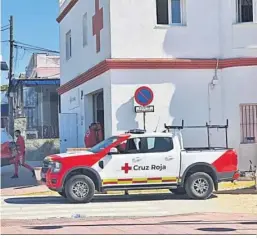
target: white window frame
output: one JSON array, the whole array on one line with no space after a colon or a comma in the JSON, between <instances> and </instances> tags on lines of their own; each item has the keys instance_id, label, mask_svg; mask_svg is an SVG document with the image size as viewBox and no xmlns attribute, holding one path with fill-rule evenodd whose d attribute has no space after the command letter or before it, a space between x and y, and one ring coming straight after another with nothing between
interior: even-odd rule
<instances>
[{"instance_id":1,"label":"white window frame","mask_svg":"<svg viewBox=\"0 0 257 239\"><path fill-rule=\"evenodd\" d=\"M66 60L69 60L72 56L72 39L71 30L69 30L66 34Z\"/></svg>"},{"instance_id":2,"label":"white window frame","mask_svg":"<svg viewBox=\"0 0 257 239\"><path fill-rule=\"evenodd\" d=\"M82 23L82 31L83 43L83 47L87 46L88 44L88 15L86 12L83 16Z\"/></svg>"},{"instance_id":3,"label":"white window frame","mask_svg":"<svg viewBox=\"0 0 257 239\"><path fill-rule=\"evenodd\" d=\"M239 13L239 1L242 1L240 0L234 0L235 8L236 12L235 17L235 23L238 24L247 24L256 23L257 21L257 12L256 10L257 6L257 2L256 0L252 0L253 8L253 21L251 22L244 22L240 21L239 16L240 18Z\"/></svg>"},{"instance_id":4,"label":"white window frame","mask_svg":"<svg viewBox=\"0 0 257 239\"><path fill-rule=\"evenodd\" d=\"M180 0L180 14L181 22L179 23L173 23L172 20L172 6L171 8L172 4L171 6L173 0L168 0L168 9L169 17L168 15L169 19L169 25L184 25L185 23L184 19L185 17L185 13L184 15L185 10L184 8L185 4L185 2L184 4L185 0Z\"/></svg>"},{"instance_id":5,"label":"white window frame","mask_svg":"<svg viewBox=\"0 0 257 239\"><path fill-rule=\"evenodd\" d=\"M172 20L172 10L171 5L173 0L168 0L168 24L157 24L157 26L185 26L186 24L186 0L180 0L180 6L181 22L179 23L173 23Z\"/></svg>"}]
</instances>

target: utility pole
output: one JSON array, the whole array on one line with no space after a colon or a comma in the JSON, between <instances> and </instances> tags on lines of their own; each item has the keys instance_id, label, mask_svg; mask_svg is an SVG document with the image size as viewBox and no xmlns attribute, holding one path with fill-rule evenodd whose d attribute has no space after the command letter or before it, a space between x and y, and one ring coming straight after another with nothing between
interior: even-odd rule
<instances>
[{"instance_id":1,"label":"utility pole","mask_svg":"<svg viewBox=\"0 0 257 239\"><path fill-rule=\"evenodd\" d=\"M13 30L13 16L10 16L10 37L9 35L10 47L9 64L9 79L8 96L9 114L9 132L13 137L14 133L14 123L13 106L13 95L10 95L11 88L11 84L13 73L13 57L14 59L13 53L14 47Z\"/></svg>"}]
</instances>

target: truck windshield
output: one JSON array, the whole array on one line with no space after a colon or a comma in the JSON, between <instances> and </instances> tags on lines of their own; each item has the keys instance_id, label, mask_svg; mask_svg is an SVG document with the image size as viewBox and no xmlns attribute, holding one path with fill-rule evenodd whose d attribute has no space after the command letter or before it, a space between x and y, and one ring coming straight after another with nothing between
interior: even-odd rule
<instances>
[{"instance_id":1,"label":"truck windshield","mask_svg":"<svg viewBox=\"0 0 257 239\"><path fill-rule=\"evenodd\" d=\"M116 136L112 136L114 137L111 137L99 143L87 151L94 153L97 153L109 146L119 138Z\"/></svg>"}]
</instances>

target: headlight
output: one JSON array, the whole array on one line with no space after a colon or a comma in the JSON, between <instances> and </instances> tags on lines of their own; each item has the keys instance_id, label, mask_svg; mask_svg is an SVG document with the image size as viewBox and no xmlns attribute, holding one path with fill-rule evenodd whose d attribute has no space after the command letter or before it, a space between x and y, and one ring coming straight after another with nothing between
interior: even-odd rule
<instances>
[{"instance_id":1,"label":"headlight","mask_svg":"<svg viewBox=\"0 0 257 239\"><path fill-rule=\"evenodd\" d=\"M49 167L53 173L58 173L61 169L61 163L59 162L51 161L49 165Z\"/></svg>"}]
</instances>

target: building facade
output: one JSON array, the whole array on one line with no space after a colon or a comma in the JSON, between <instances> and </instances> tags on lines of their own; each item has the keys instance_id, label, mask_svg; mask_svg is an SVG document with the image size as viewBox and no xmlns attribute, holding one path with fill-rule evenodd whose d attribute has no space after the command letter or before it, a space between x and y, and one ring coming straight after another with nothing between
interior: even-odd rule
<instances>
[{"instance_id":1,"label":"building facade","mask_svg":"<svg viewBox=\"0 0 257 239\"><path fill-rule=\"evenodd\" d=\"M20 78L12 80L12 90L14 95L13 99L14 103L14 119L25 117L26 119L26 132L24 132L27 138L36 138L43 139L47 138L50 139L59 137L59 124L58 120L59 108L59 97L56 89L60 86L60 58L59 56L44 54L38 54L34 53L31 57L25 73L20 74Z\"/></svg>"},{"instance_id":2,"label":"building facade","mask_svg":"<svg viewBox=\"0 0 257 239\"><path fill-rule=\"evenodd\" d=\"M134 112L134 95L139 86L148 86L153 90L154 96L153 103L156 112L146 114L146 129L150 131L163 129L163 124L180 124L183 118L187 125L222 124L229 120L228 138L229 146L237 149L239 154L240 170L249 169L249 158L257 165L257 96L256 92L257 82L257 0L139 0L66 0L60 2L60 14L57 19L60 25L60 43L61 87L57 90L61 97L60 135L62 140L61 145L62 152L68 147L82 147L85 131L92 122L98 121L103 125L105 137L134 128L143 128L143 116ZM206 133L200 130L196 131L185 130L184 134L185 146L206 146ZM212 146L223 146L225 141L223 132L215 131L210 134ZM67 130L68 121L70 126Z\"/></svg>"}]
</instances>

